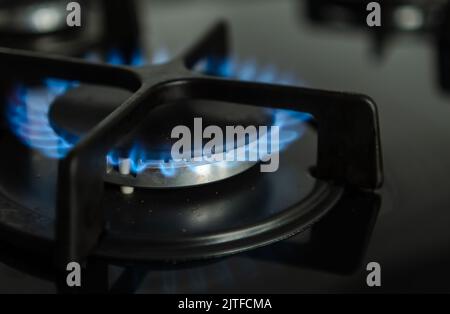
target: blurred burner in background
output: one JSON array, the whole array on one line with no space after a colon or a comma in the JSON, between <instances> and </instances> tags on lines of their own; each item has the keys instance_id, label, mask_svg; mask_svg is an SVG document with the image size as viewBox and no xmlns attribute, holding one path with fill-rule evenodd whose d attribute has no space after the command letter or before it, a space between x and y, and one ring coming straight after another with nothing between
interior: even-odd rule
<instances>
[{"instance_id":1,"label":"blurred burner in background","mask_svg":"<svg viewBox=\"0 0 450 314\"><path fill-rule=\"evenodd\" d=\"M88 27L69 27L66 23L66 19L68 12L66 9L67 1L55 0L42 1L17 0L13 1L7 1L0 6L0 45L6 47L69 55L77 55L82 53L100 39L101 34L100 19L94 11L98 11L95 6L99 7L97 2L91 2L81 1L82 11L82 23Z\"/></svg>"},{"instance_id":2,"label":"blurred burner in background","mask_svg":"<svg viewBox=\"0 0 450 314\"><path fill-rule=\"evenodd\" d=\"M443 7L449 1L445 0L394 0L384 1L377 1L380 5L382 12L382 28L386 30L395 31L425 31L434 30L437 24L440 20L439 16ZM363 27L367 27L366 19L369 12L366 9L368 3L373 2L368 0L363 1L357 0L307 0L307 11L310 19L321 24L344 25L349 25ZM372 30L375 28L367 28Z\"/></svg>"},{"instance_id":3,"label":"blurred burner in background","mask_svg":"<svg viewBox=\"0 0 450 314\"><path fill-rule=\"evenodd\" d=\"M127 58L131 58L131 51L135 51L138 41L138 30L136 13L134 1L104 0L88 1L84 0L78 1L81 5L82 27L69 27L66 23L67 12L66 7L68 2L63 0L47 0L43 1L19 0L6 0L0 6L0 46L39 51L50 53L78 56L100 46L106 49L116 48L121 50Z\"/></svg>"},{"instance_id":4,"label":"blurred burner in background","mask_svg":"<svg viewBox=\"0 0 450 314\"><path fill-rule=\"evenodd\" d=\"M379 1L381 8L381 13L382 23L381 27L371 27L367 26L366 20L369 13L366 8L370 1L348 0L307 0L307 10L309 19L317 24L341 28L356 27L365 29L374 35L374 49L377 55L382 55L387 42L391 36L397 33L405 33L410 32L423 34L429 32L435 32L442 22L444 17L443 10L448 2L447 0L401 0Z\"/></svg>"},{"instance_id":5,"label":"blurred burner in background","mask_svg":"<svg viewBox=\"0 0 450 314\"><path fill-rule=\"evenodd\" d=\"M67 28L65 14L65 2L61 1L41 1L37 4L36 1L23 1L4 1L0 13L2 18L0 21L0 29L3 34L12 34L17 35L32 34L36 35L54 33L59 32Z\"/></svg>"},{"instance_id":6,"label":"blurred burner in background","mask_svg":"<svg viewBox=\"0 0 450 314\"><path fill-rule=\"evenodd\" d=\"M317 25L340 30L357 29L365 29L373 38L373 45L372 50L378 58L382 58L390 41L395 35L402 34L418 35L426 38L435 39L437 55L437 62L439 85L445 92L450 92L450 1L446 0L399 0L377 1L381 6L381 13L382 23L381 27L367 27L366 19L369 12L365 9L370 1L348 0L307 0L307 13L310 21Z\"/></svg>"}]
</instances>

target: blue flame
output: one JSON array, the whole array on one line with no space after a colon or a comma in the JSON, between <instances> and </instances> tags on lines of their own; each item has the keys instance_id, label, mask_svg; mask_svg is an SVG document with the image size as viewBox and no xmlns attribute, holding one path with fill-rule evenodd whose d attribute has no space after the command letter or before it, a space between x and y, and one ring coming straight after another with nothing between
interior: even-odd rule
<instances>
[{"instance_id":1,"label":"blue flame","mask_svg":"<svg viewBox=\"0 0 450 314\"><path fill-rule=\"evenodd\" d=\"M107 56L107 63L111 64L112 65L121 65L125 64L125 59L123 55L120 51L116 49L111 49L113 50L110 50Z\"/></svg>"},{"instance_id":2,"label":"blue flame","mask_svg":"<svg viewBox=\"0 0 450 314\"><path fill-rule=\"evenodd\" d=\"M79 139L73 138L70 142L56 133L49 123L48 113L50 106L57 97L62 95L69 90L78 86L79 82L63 80L55 78L46 78L38 85L26 86L19 84L14 87L7 100L7 115L10 127L13 132L23 143L39 152L46 157L57 159L63 158L75 144ZM106 62L115 65L121 65L125 64L125 57L118 49L111 49L106 56ZM140 50L136 50L132 56L130 66L140 66L148 63ZM166 50L162 50L157 52L153 58L155 61L160 62L170 58ZM92 52L85 55L85 59L92 62L102 62L101 54Z\"/></svg>"},{"instance_id":3,"label":"blue flame","mask_svg":"<svg viewBox=\"0 0 450 314\"><path fill-rule=\"evenodd\" d=\"M228 59L209 58L201 60L194 66L194 70L203 73L223 77L232 78L245 81L251 81L267 83L274 83L288 85L304 85L291 73L279 71L274 65L260 65L253 59L227 58ZM136 143L128 154L122 155L122 159L129 159L131 163L131 171L135 173L139 173L147 169L158 169L165 177L171 177L175 175L177 168L186 167L191 171L199 175L206 174L211 170L211 167L226 168L230 168L239 166L239 162L233 162L223 161L211 163L203 161L186 161L160 160L148 159L144 150ZM279 127L279 139L277 143L272 142L269 135L267 141L268 153L277 153L273 150L274 146L277 150L283 150L291 143L301 137L306 129L306 122L311 120L312 116L306 113L288 110L282 110L268 109L269 114L272 116L273 125ZM116 152L110 152L107 159L111 166L117 167L120 161ZM253 148L247 145L246 153L251 152Z\"/></svg>"},{"instance_id":4,"label":"blue flame","mask_svg":"<svg viewBox=\"0 0 450 314\"><path fill-rule=\"evenodd\" d=\"M156 50L148 59L145 55L140 49L136 49L133 53L129 62L127 62L124 54L119 50L115 48L109 50L105 57L103 59L102 54L95 52L89 52L84 56L85 60L97 63L103 62L104 60L109 64L118 66L119 65L129 65L135 67L142 66L150 63L153 64L160 64L168 62L172 56L167 48L162 47Z\"/></svg>"},{"instance_id":5,"label":"blue flame","mask_svg":"<svg viewBox=\"0 0 450 314\"><path fill-rule=\"evenodd\" d=\"M8 98L7 115L11 129L23 143L50 158L59 159L64 157L77 142L79 138L74 138L69 141L56 133L50 125L48 113L51 104L57 97L78 86L80 82L62 80L53 78L47 78L38 86L31 86L17 85ZM255 59L241 59L237 57L224 59L210 58L200 61L193 70L213 75L247 81L293 85L304 85L293 74L281 71L273 65L260 65ZM177 173L177 168L186 167L199 174L206 173L211 165L204 161L200 162L164 160L151 159L140 145L136 143L127 154L120 153L113 149L106 157L109 166L118 167L122 159L129 159L131 164L131 173L139 173L150 168L159 170L164 176L171 177ZM273 125L280 127L279 149L283 149L291 143L301 137L304 129L304 122L310 120L311 116L305 113L286 110L268 110L273 118ZM157 64L168 62L171 56L168 50L163 48L158 50L147 60L140 50L136 50L130 61L130 66L140 66L148 63ZM125 65L125 56L118 49L111 49L106 56L106 62L115 65ZM93 52L85 56L86 60L94 62L102 62L103 58L100 54ZM237 166L238 162L215 162L216 167L225 168Z\"/></svg>"},{"instance_id":6,"label":"blue flame","mask_svg":"<svg viewBox=\"0 0 450 314\"><path fill-rule=\"evenodd\" d=\"M106 62L109 64L114 65L123 65L127 64L125 57L118 49L111 49L108 53L106 58ZM141 66L146 65L147 61L144 55L141 50L138 49L133 52L129 65L134 66ZM100 58L99 57L95 57L95 53L94 55L90 57L92 58L89 60L96 61L100 60Z\"/></svg>"},{"instance_id":7,"label":"blue flame","mask_svg":"<svg viewBox=\"0 0 450 314\"><path fill-rule=\"evenodd\" d=\"M78 82L66 81L54 79L45 79L42 86L30 88L27 88L21 85L17 85L13 90L8 100L7 107L7 114L10 127L19 139L28 146L33 148L50 158L63 158L72 147L74 143L69 143L64 139L55 133L49 122L48 115L49 106L58 96L63 94L68 90L78 85Z\"/></svg>"},{"instance_id":8,"label":"blue flame","mask_svg":"<svg viewBox=\"0 0 450 314\"><path fill-rule=\"evenodd\" d=\"M274 119L273 121L273 125L278 126L280 131L279 142L274 145L270 145L270 147L278 147L279 150L284 150L289 144L298 139L301 138L306 130L306 122L313 120L313 116L307 113L289 110L281 110L277 109L272 111ZM270 140L268 144L272 144Z\"/></svg>"},{"instance_id":9,"label":"blue flame","mask_svg":"<svg viewBox=\"0 0 450 314\"><path fill-rule=\"evenodd\" d=\"M244 81L251 81L265 83L272 83L284 85L298 85L305 86L304 82L301 81L292 73L281 71L274 65L260 64L255 59L249 58L241 58L237 56L236 57L226 58L221 58L211 57L201 60L194 66L194 70L203 73L222 77L238 79Z\"/></svg>"}]
</instances>

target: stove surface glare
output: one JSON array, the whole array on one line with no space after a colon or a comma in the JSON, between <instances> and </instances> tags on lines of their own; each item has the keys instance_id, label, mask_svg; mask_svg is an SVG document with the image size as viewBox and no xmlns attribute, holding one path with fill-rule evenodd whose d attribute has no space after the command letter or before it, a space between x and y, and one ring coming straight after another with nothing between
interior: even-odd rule
<instances>
[{"instance_id":1,"label":"stove surface glare","mask_svg":"<svg viewBox=\"0 0 450 314\"><path fill-rule=\"evenodd\" d=\"M61 80L52 78L46 78L41 85L28 86L20 84L15 87L8 100L7 115L11 129L18 138L25 144L48 158L57 159L63 158L77 142L78 138L68 136L64 138L57 134L51 126L49 121L48 112L51 104L57 97L78 86L79 82ZM304 85L291 74L282 72L272 65L262 66L252 59L241 59L236 57L219 60L210 58L201 61L195 66L194 70L207 74L247 81L293 85ZM201 174L208 171L207 167L231 168L240 164L240 162L217 162L210 164L203 162L160 160L154 160L146 157L146 153L137 142L124 157L124 152L111 151L106 158L109 167L117 167L122 159L129 159L132 173L140 173L147 169L154 169L159 171L163 176L172 177L177 173L177 169L187 168L196 173ZM279 127L280 133L279 142L269 147L278 147L280 151L284 149L292 142L301 137L305 129L305 122L312 118L309 114L286 110L279 110L267 109L272 117L272 124ZM106 62L115 65L125 65L125 59L119 50L111 49L106 56ZM167 49L158 49L151 59L151 64L158 64L166 62L170 59L170 54ZM141 51L136 51L129 64L133 66L140 66L148 63ZM101 54L90 53L84 57L93 62L102 62Z\"/></svg>"}]
</instances>

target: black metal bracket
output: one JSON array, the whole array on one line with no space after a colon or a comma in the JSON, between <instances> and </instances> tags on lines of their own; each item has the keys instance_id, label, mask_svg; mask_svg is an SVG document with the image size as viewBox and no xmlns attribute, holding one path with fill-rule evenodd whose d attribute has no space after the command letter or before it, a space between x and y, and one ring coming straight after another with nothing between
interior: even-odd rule
<instances>
[{"instance_id":1,"label":"black metal bracket","mask_svg":"<svg viewBox=\"0 0 450 314\"><path fill-rule=\"evenodd\" d=\"M237 81L204 75L189 70L196 62L208 56L225 57L227 53L227 28L225 23L218 23L198 43L175 59L163 65L151 65L138 68L91 63L77 59L52 56L0 47L0 65L2 72L22 77L47 76L126 88L134 92L132 96L86 135L59 164L56 229L57 255L59 266L71 261L81 261L91 253L98 243L104 228L104 214L99 209L104 187L105 157L108 151L124 137L130 135L143 123L154 108L174 100L193 99L204 99L307 112L315 117L318 127L318 156L316 174L318 178L365 189L375 189L382 184L382 161L376 104L365 95Z\"/></svg>"}]
</instances>

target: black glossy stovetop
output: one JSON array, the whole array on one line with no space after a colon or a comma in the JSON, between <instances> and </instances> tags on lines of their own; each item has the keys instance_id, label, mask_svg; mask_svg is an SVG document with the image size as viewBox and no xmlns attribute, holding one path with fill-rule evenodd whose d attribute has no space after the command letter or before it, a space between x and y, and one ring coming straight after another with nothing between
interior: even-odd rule
<instances>
[{"instance_id":1,"label":"black glossy stovetop","mask_svg":"<svg viewBox=\"0 0 450 314\"><path fill-rule=\"evenodd\" d=\"M144 293L290 293L313 292L448 292L450 250L450 203L449 190L450 149L446 147L449 141L450 94L445 89L444 75L440 74L447 59L434 32L418 31L399 32L393 30L384 37L363 25L335 25L312 19L306 8L307 1L281 0L266 0L242 1L219 0L211 1L139 1L140 26L146 30L141 35L148 51L162 46L175 54L199 36L206 27L221 17L230 22L232 51L240 59L255 60L258 65L275 67L279 71L288 71L298 77L302 85L314 88L359 92L371 96L378 105L383 153L385 181L377 195L347 192L331 212L311 229L292 238L249 252L202 264L156 266L148 265L111 266L111 282L115 282L114 290ZM30 256L3 243L0 250L0 292L56 292L57 288L45 264L29 265ZM366 264L376 262L382 266L382 287L371 288L366 285ZM282 193L283 188L281 179L274 191ZM298 193L292 186L285 192Z\"/></svg>"}]
</instances>

